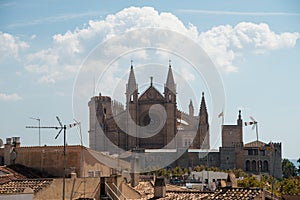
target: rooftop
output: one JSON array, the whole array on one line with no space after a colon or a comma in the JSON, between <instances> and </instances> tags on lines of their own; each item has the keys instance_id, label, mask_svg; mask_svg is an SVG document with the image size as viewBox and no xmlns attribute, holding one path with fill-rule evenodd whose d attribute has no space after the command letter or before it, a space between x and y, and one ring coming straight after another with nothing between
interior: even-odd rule
<instances>
[{"instance_id":1,"label":"rooftop","mask_svg":"<svg viewBox=\"0 0 300 200\"><path fill-rule=\"evenodd\" d=\"M23 180L12 180L8 182L1 184L0 185L0 194L18 193L22 193L28 188L32 189L34 193L35 193L46 187L52 183L52 179L25 179Z\"/></svg>"}]
</instances>

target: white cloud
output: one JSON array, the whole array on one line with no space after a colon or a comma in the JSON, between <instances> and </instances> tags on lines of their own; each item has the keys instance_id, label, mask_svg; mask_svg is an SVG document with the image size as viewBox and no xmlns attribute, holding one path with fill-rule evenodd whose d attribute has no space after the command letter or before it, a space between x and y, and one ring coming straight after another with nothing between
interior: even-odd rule
<instances>
[{"instance_id":1,"label":"white cloud","mask_svg":"<svg viewBox=\"0 0 300 200\"><path fill-rule=\"evenodd\" d=\"M19 54L20 51L25 49L29 47L29 45L25 42L21 41L19 38L7 33L4 33L0 32L0 60L4 59L5 58L18 58Z\"/></svg>"},{"instance_id":2,"label":"white cloud","mask_svg":"<svg viewBox=\"0 0 300 200\"><path fill-rule=\"evenodd\" d=\"M63 34L57 34L53 36L53 42L51 48L34 53L27 56L27 62L25 69L30 72L34 72L42 75L38 82L45 83L54 83L67 77L74 74L78 69L85 56L98 44L111 37L124 33L124 32L140 28L159 27L157 28L171 29L180 32L196 39L198 34L196 27L192 25L186 27L177 17L170 13L158 13L154 8L148 7L139 8L131 7L123 10L115 14L108 15L104 20L90 21L86 27L81 29L77 29L73 31L68 31ZM146 58L144 52L140 52L140 56ZM123 46L119 48L126 48L130 49L130 47ZM147 39L142 41L147 45ZM115 51L118 48L114 48Z\"/></svg>"},{"instance_id":3,"label":"white cloud","mask_svg":"<svg viewBox=\"0 0 300 200\"><path fill-rule=\"evenodd\" d=\"M234 27L227 25L214 27L207 31L200 34L199 38L199 42L218 67L224 69L228 72L234 72L238 69L233 63L236 57L248 52L253 53L264 53L269 51L274 50L285 48L290 48L295 46L296 42L300 35L297 32L293 33L286 32L277 34L271 30L267 24L263 23L258 24L247 22L240 22Z\"/></svg>"},{"instance_id":4,"label":"white cloud","mask_svg":"<svg viewBox=\"0 0 300 200\"><path fill-rule=\"evenodd\" d=\"M247 22L240 22L234 27L230 25L216 26L205 32L199 33L196 27L191 24L185 25L174 14L163 12L160 13L151 7L145 7L141 8L135 7L129 7L115 14L110 14L103 20L92 20L83 28L78 28L73 31L68 31L63 34L57 34L53 36L53 42L51 47L29 55L27 57L26 70L40 74L39 82L44 83L54 83L60 80L66 79L69 77L73 77L83 60L96 45L115 35L120 35L127 31L134 30L140 28L156 28L169 29L181 33L198 42L211 58L218 68L227 72L235 72L239 70L234 64L235 59L247 52L258 53L262 53L283 48L289 48L295 46L296 42L299 37L299 33L291 33L287 32L281 33L276 33L270 29L268 25L263 23L258 24ZM146 37L138 42L142 42L147 46L148 42ZM147 58L144 51L140 53L142 57ZM122 46L121 48L130 49L130 46Z\"/></svg>"},{"instance_id":5,"label":"white cloud","mask_svg":"<svg viewBox=\"0 0 300 200\"><path fill-rule=\"evenodd\" d=\"M36 38L37 37L34 33L33 35L31 35L30 39L32 39L32 40Z\"/></svg>"},{"instance_id":6,"label":"white cloud","mask_svg":"<svg viewBox=\"0 0 300 200\"><path fill-rule=\"evenodd\" d=\"M16 93L10 94L8 94L0 93L0 100L5 101L17 101L22 99L22 97L21 97L17 94Z\"/></svg>"}]
</instances>

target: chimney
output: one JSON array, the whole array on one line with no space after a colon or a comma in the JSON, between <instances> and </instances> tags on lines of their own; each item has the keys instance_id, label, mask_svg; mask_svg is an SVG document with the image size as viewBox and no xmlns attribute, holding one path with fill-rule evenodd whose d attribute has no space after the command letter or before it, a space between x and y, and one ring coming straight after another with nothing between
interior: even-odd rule
<instances>
[{"instance_id":1,"label":"chimney","mask_svg":"<svg viewBox=\"0 0 300 200\"><path fill-rule=\"evenodd\" d=\"M4 145L11 145L12 138L6 138L6 144Z\"/></svg>"},{"instance_id":2,"label":"chimney","mask_svg":"<svg viewBox=\"0 0 300 200\"><path fill-rule=\"evenodd\" d=\"M10 155L11 151L13 147L12 144L12 138L6 138L6 143L4 147L4 165L9 165L11 164L10 160L11 162Z\"/></svg>"},{"instance_id":3,"label":"chimney","mask_svg":"<svg viewBox=\"0 0 300 200\"><path fill-rule=\"evenodd\" d=\"M15 137L11 138L13 139L13 146L16 147L20 147L20 137Z\"/></svg>"},{"instance_id":4,"label":"chimney","mask_svg":"<svg viewBox=\"0 0 300 200\"><path fill-rule=\"evenodd\" d=\"M158 177L155 179L154 188L154 198L164 198L166 195L166 186L164 177Z\"/></svg>"}]
</instances>

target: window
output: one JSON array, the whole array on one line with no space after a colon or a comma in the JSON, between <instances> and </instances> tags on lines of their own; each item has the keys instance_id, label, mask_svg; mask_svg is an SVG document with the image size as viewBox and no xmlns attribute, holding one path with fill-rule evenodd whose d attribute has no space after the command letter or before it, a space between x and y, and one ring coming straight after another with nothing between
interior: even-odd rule
<instances>
[{"instance_id":1,"label":"window","mask_svg":"<svg viewBox=\"0 0 300 200\"><path fill-rule=\"evenodd\" d=\"M257 167L256 162L254 159L252 162L252 171L255 172L257 171L257 168L256 165Z\"/></svg>"},{"instance_id":2,"label":"window","mask_svg":"<svg viewBox=\"0 0 300 200\"><path fill-rule=\"evenodd\" d=\"M95 177L101 177L101 171L95 171L95 175L94 173Z\"/></svg>"},{"instance_id":3,"label":"window","mask_svg":"<svg viewBox=\"0 0 300 200\"><path fill-rule=\"evenodd\" d=\"M251 171L250 168L250 161L248 159L246 162L246 171Z\"/></svg>"},{"instance_id":4,"label":"window","mask_svg":"<svg viewBox=\"0 0 300 200\"><path fill-rule=\"evenodd\" d=\"M249 149L248 151L248 155L258 155L258 150L256 149Z\"/></svg>"},{"instance_id":5,"label":"window","mask_svg":"<svg viewBox=\"0 0 300 200\"><path fill-rule=\"evenodd\" d=\"M130 102L133 102L133 95L130 95Z\"/></svg>"},{"instance_id":6,"label":"window","mask_svg":"<svg viewBox=\"0 0 300 200\"><path fill-rule=\"evenodd\" d=\"M268 161L265 160L263 163L263 170L264 172L268 172L269 171L268 166Z\"/></svg>"},{"instance_id":7,"label":"window","mask_svg":"<svg viewBox=\"0 0 300 200\"><path fill-rule=\"evenodd\" d=\"M253 155L253 154L252 150L248 150L248 155Z\"/></svg>"},{"instance_id":8,"label":"window","mask_svg":"<svg viewBox=\"0 0 300 200\"><path fill-rule=\"evenodd\" d=\"M94 177L94 171L88 171L88 177Z\"/></svg>"}]
</instances>

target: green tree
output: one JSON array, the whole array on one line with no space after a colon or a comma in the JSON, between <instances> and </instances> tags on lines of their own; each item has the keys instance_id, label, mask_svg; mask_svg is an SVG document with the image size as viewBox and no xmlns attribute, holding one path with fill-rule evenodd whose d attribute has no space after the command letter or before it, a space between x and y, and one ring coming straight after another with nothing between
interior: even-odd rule
<instances>
[{"instance_id":1,"label":"green tree","mask_svg":"<svg viewBox=\"0 0 300 200\"><path fill-rule=\"evenodd\" d=\"M175 176L180 176L184 174L184 173L181 167L177 166L176 167L172 169L172 174Z\"/></svg>"},{"instance_id":2,"label":"green tree","mask_svg":"<svg viewBox=\"0 0 300 200\"><path fill-rule=\"evenodd\" d=\"M297 161L298 165L298 171L297 169L298 172L299 177L300 175L300 157Z\"/></svg>"},{"instance_id":3,"label":"green tree","mask_svg":"<svg viewBox=\"0 0 300 200\"><path fill-rule=\"evenodd\" d=\"M205 169L205 166L203 165L198 165L194 167L194 171L199 172Z\"/></svg>"},{"instance_id":4,"label":"green tree","mask_svg":"<svg viewBox=\"0 0 300 200\"><path fill-rule=\"evenodd\" d=\"M298 177L293 177L286 179L282 179L284 180L280 182L280 188L279 190L281 195L287 194L290 195L299 195L300 193L300 178Z\"/></svg>"},{"instance_id":5,"label":"green tree","mask_svg":"<svg viewBox=\"0 0 300 200\"><path fill-rule=\"evenodd\" d=\"M241 169L231 169L224 171L227 173L234 173L236 177L237 178L242 177L246 177L249 175Z\"/></svg>"},{"instance_id":6,"label":"green tree","mask_svg":"<svg viewBox=\"0 0 300 200\"><path fill-rule=\"evenodd\" d=\"M244 177L242 180L238 180L238 186L241 187L259 187L260 185L259 181L258 181L256 176L246 176L248 177Z\"/></svg>"},{"instance_id":7,"label":"green tree","mask_svg":"<svg viewBox=\"0 0 300 200\"><path fill-rule=\"evenodd\" d=\"M283 159L282 164L282 168L283 176L284 178L288 178L294 176L298 175L297 174L297 170L293 163L287 159Z\"/></svg>"}]
</instances>

